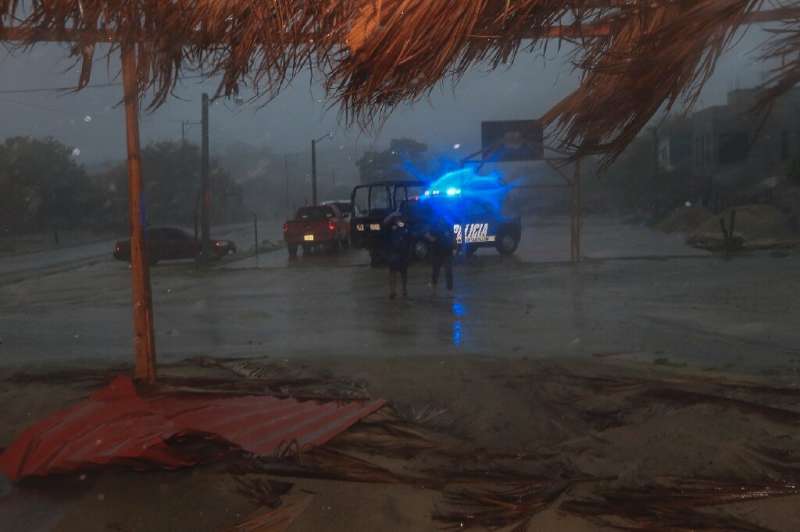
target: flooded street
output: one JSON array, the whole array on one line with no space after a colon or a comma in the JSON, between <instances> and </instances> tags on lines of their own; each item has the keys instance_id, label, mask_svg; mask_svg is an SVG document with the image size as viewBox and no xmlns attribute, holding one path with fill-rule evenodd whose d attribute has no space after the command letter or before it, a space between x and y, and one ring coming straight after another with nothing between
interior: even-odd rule
<instances>
[{"instance_id":1,"label":"flooded street","mask_svg":"<svg viewBox=\"0 0 800 532\"><path fill-rule=\"evenodd\" d=\"M410 271L409 298L389 301L386 270L369 268L367 254L359 251L289 260L284 249L215 265L210 271L197 271L191 262L163 263L152 269L157 346L162 361L200 355L294 357L372 356L377 357L411 356L450 357L463 354L502 357L610 356L709 369L775 374L782 379L798 381L800 335L794 324L799 323L800 256L777 258L768 254L738 257L730 262L687 247L676 237L600 219L587 222L585 253L588 257L580 266L562 262L567 243L565 222L558 219L530 225L518 254L506 259L487 249L456 265L456 287L451 298L441 289L434 295L429 286L429 265L419 262ZM131 361L129 271L125 264L105 259L68 270L0 286L2 352L4 364L23 365L55 362L104 361Z\"/></svg>"}]
</instances>

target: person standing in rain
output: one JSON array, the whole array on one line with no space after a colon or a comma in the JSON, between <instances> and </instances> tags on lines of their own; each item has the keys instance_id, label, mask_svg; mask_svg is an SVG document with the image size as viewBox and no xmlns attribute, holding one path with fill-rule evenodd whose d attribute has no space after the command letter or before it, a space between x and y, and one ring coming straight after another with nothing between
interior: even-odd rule
<instances>
[{"instance_id":1,"label":"person standing in rain","mask_svg":"<svg viewBox=\"0 0 800 532\"><path fill-rule=\"evenodd\" d=\"M455 246L455 237L452 224L443 215L436 213L433 218L425 235L430 244L430 254L432 266L432 276L431 287L435 294L441 269L444 268L445 274L446 285L448 292L452 292L453 288L453 254Z\"/></svg>"},{"instance_id":2,"label":"person standing in rain","mask_svg":"<svg viewBox=\"0 0 800 532\"><path fill-rule=\"evenodd\" d=\"M398 274L401 280L403 297L407 296L408 265L410 260L410 236L406 217L399 209L388 216L383 223L386 230L386 253L389 269L389 277L390 299L396 298L397 294L396 288Z\"/></svg>"}]
</instances>

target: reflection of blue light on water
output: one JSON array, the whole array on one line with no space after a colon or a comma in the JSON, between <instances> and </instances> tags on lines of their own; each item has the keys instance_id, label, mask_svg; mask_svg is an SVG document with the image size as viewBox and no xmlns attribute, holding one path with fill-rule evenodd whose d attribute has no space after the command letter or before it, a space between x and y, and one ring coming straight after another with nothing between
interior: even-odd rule
<instances>
[{"instance_id":1,"label":"reflection of blue light on water","mask_svg":"<svg viewBox=\"0 0 800 532\"><path fill-rule=\"evenodd\" d=\"M459 319L466 314L466 310L462 303L457 302L453 302L452 307L452 315L456 318L453 323L452 338L452 344L458 348L462 343L463 337L463 322Z\"/></svg>"},{"instance_id":2,"label":"reflection of blue light on water","mask_svg":"<svg viewBox=\"0 0 800 532\"><path fill-rule=\"evenodd\" d=\"M463 331L462 333L462 323L459 321L455 321L453 325L452 342L454 346L459 347L462 342Z\"/></svg>"}]
</instances>

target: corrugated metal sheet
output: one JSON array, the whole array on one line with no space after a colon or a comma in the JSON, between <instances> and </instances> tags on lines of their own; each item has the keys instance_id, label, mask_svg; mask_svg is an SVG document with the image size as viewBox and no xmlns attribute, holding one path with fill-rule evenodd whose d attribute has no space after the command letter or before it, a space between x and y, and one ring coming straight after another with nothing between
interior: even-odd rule
<instances>
[{"instance_id":1,"label":"corrugated metal sheet","mask_svg":"<svg viewBox=\"0 0 800 532\"><path fill-rule=\"evenodd\" d=\"M262 396L221 397L196 394L162 394L150 397L139 396L129 377L119 377L107 387L94 394L87 400L55 414L26 430L0 457L0 470L12 480L78 470L91 466L117 464L138 468L157 466L172 468L194 465L194 459L168 443L171 438L193 434L224 441L257 455L270 455L287 444L295 442L302 448L321 445L384 405L384 401L333 402L303 401Z\"/></svg>"}]
</instances>

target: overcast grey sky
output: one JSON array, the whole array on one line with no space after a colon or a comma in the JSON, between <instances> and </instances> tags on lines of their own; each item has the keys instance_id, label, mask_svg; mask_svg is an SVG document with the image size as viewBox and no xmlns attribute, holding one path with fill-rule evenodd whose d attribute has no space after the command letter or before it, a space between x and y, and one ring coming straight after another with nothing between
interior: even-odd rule
<instances>
[{"instance_id":1,"label":"overcast grey sky","mask_svg":"<svg viewBox=\"0 0 800 532\"><path fill-rule=\"evenodd\" d=\"M377 135L363 133L357 129L345 130L339 127L337 109L328 109L319 84L310 84L307 76L301 76L275 100L264 107L219 102L211 108L211 130L212 150L236 141L269 146L277 152L306 150L311 137L336 129L335 142L349 151L367 148L374 143L383 148L391 138L412 137L427 143L435 150L452 149L453 144L460 144L463 150L479 148L481 120L535 118L577 85L577 78L565 62L566 54L557 55L554 45L546 61L541 56L522 52L513 66L492 72L475 69L453 90L449 83L434 92L429 99L398 109ZM125 149L122 109L116 106L121 96L121 87L91 88L77 94L29 92L6 94L1 91L38 88L74 86L78 74L67 57L65 49L57 45L43 45L27 52L19 51L11 55L0 49L0 138L16 135L51 136L80 149L80 160L91 162L123 158ZM153 113L143 115L141 128L143 144L155 140L180 138L182 120L199 120L200 96L203 91L213 92L217 85L212 81L185 80L177 91L177 96ZM751 30L724 59L703 95L703 106L722 102L726 91L736 86L748 87L760 80L764 67L753 62L751 51L764 34ZM97 59L93 83L104 83L117 74L117 67L112 65L110 77L104 59ZM199 140L199 126L188 130L190 140Z\"/></svg>"}]
</instances>

